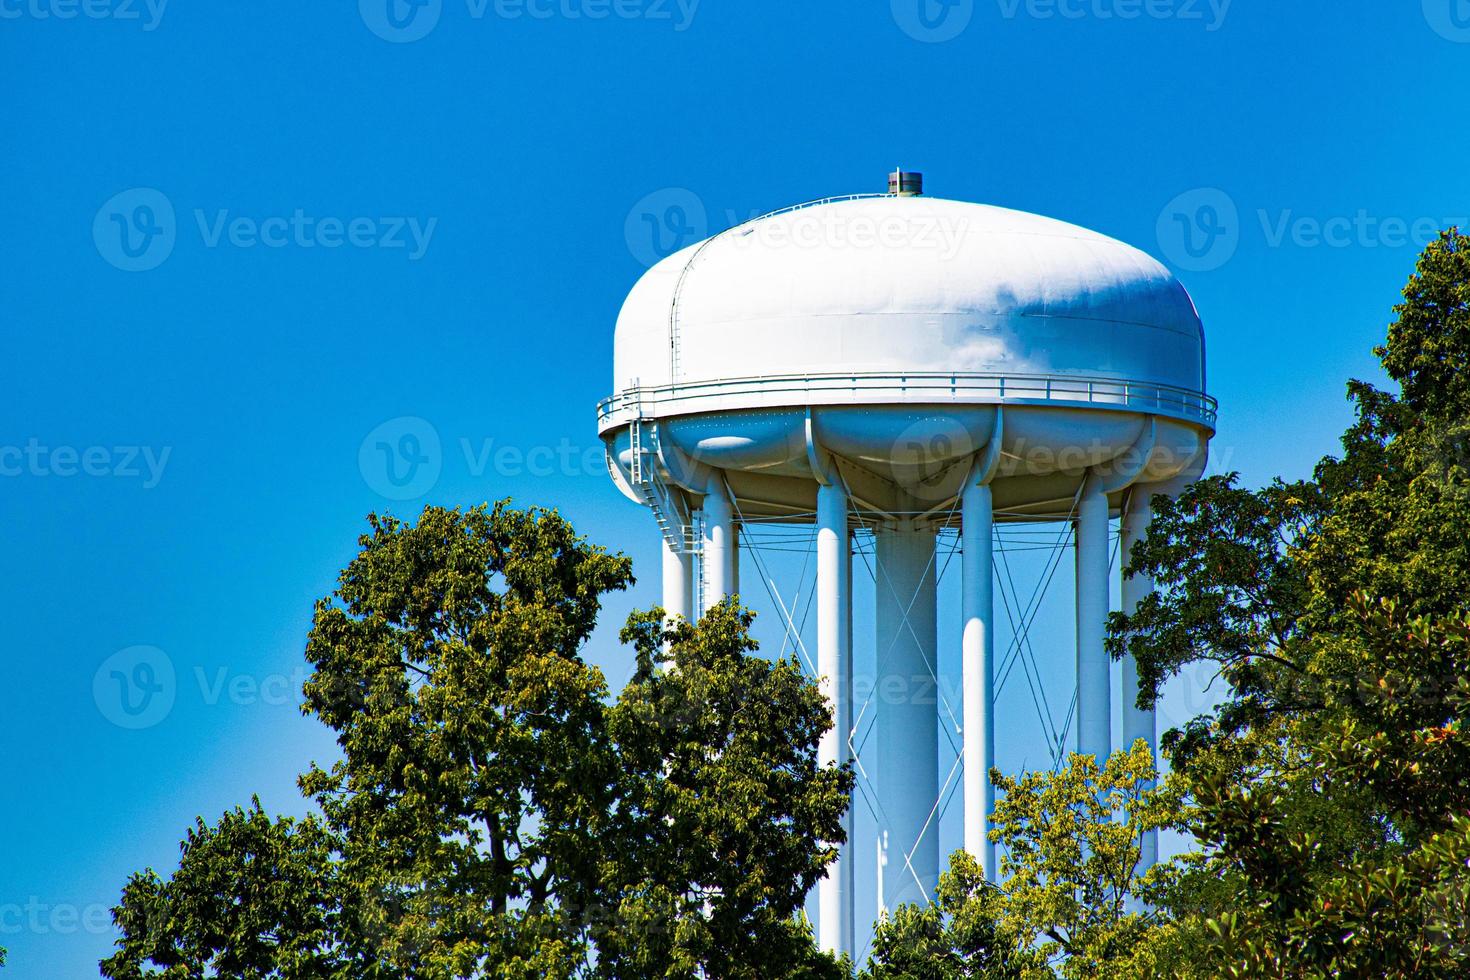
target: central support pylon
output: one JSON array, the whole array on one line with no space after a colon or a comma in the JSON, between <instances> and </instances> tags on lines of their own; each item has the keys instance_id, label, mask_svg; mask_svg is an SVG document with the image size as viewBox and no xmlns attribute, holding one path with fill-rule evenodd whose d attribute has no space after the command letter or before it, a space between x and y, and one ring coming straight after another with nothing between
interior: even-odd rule
<instances>
[{"instance_id":1,"label":"central support pylon","mask_svg":"<svg viewBox=\"0 0 1470 980\"><path fill-rule=\"evenodd\" d=\"M1084 483L1078 502L1075 526L1076 598L1077 752L1095 756L1101 765L1111 753L1111 712L1109 659L1105 649L1106 622L1109 609L1109 511L1107 498L1099 481L1090 476Z\"/></svg>"},{"instance_id":2,"label":"central support pylon","mask_svg":"<svg viewBox=\"0 0 1470 980\"><path fill-rule=\"evenodd\" d=\"M994 787L989 774L995 763L994 614L993 563L993 499L990 485L973 482L965 487L962 498L962 616L963 753L964 842L966 851L980 863L987 880L997 880L996 848L988 838L995 800Z\"/></svg>"},{"instance_id":3,"label":"central support pylon","mask_svg":"<svg viewBox=\"0 0 1470 980\"><path fill-rule=\"evenodd\" d=\"M818 488L816 519L817 597L817 666L819 689L833 707L833 727L824 733L818 747L819 765L841 765L851 761L849 733L852 728L851 570L851 552L847 493L833 481ZM854 931L854 870L852 857L853 811L850 806L844 819L847 841L840 849L838 859L818 886L818 937L824 949L832 953L852 952Z\"/></svg>"},{"instance_id":4,"label":"central support pylon","mask_svg":"<svg viewBox=\"0 0 1470 980\"><path fill-rule=\"evenodd\" d=\"M881 523L874 531L876 550L876 647L878 668L874 696L876 704L877 795L886 825L878 829L879 912L890 912L905 902L927 903L937 885L940 865L936 805L939 798L936 593L936 533L934 527L907 518Z\"/></svg>"}]
</instances>

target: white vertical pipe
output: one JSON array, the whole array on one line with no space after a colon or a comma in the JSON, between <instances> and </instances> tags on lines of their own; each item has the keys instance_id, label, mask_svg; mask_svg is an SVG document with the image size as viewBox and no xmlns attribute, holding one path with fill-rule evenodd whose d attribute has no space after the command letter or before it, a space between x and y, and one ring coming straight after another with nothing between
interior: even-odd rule
<instances>
[{"instance_id":1,"label":"white vertical pipe","mask_svg":"<svg viewBox=\"0 0 1470 980\"><path fill-rule=\"evenodd\" d=\"M703 601L706 610L731 595L731 561L733 549L731 545L734 521L733 507L721 475L716 473L704 498L704 510L705 514L702 561L704 592Z\"/></svg>"},{"instance_id":2,"label":"white vertical pipe","mask_svg":"<svg viewBox=\"0 0 1470 980\"><path fill-rule=\"evenodd\" d=\"M930 817L939 793L937 685L935 681L936 601L934 566L936 535L932 527L916 527L912 521L904 520L883 526L875 535L878 573L876 613L878 672L876 696L877 792L887 828L880 829L880 909L891 911L904 902L927 902L935 890L939 873L938 821Z\"/></svg>"},{"instance_id":3,"label":"white vertical pipe","mask_svg":"<svg viewBox=\"0 0 1470 980\"><path fill-rule=\"evenodd\" d=\"M1157 752L1155 709L1140 710L1136 701L1139 692L1138 667L1130 653L1121 661L1121 702L1122 747L1129 750L1138 739L1142 739ZM1146 535L1152 519L1151 490L1144 486L1135 486L1132 490L1121 520L1121 548L1120 567L1127 568L1135 546ZM1121 585L1121 606L1124 613L1133 613L1140 602L1154 590L1154 583L1148 575L1136 575L1123 578ZM1145 871L1158 861L1158 834L1156 830L1146 834L1142 842L1142 862L1140 871Z\"/></svg>"},{"instance_id":4,"label":"white vertical pipe","mask_svg":"<svg viewBox=\"0 0 1470 980\"><path fill-rule=\"evenodd\" d=\"M693 572L691 555L686 552L682 553L671 546L665 537L663 544L662 578L663 588L663 608L670 618L693 619L692 603Z\"/></svg>"},{"instance_id":5,"label":"white vertical pipe","mask_svg":"<svg viewBox=\"0 0 1470 980\"><path fill-rule=\"evenodd\" d=\"M1104 646L1107 613L1109 608L1108 503L1100 484L1089 477L1079 500L1075 534L1076 556L1076 624L1078 701L1077 706L1077 752L1094 755L1100 764L1105 762L1111 750L1109 661Z\"/></svg>"},{"instance_id":6,"label":"white vertical pipe","mask_svg":"<svg viewBox=\"0 0 1470 980\"><path fill-rule=\"evenodd\" d=\"M964 781L964 838L966 851L981 864L987 880L997 881L995 846L987 839L994 805L994 790L989 774L995 763L993 593L993 497L989 485L968 485L962 494L962 657Z\"/></svg>"},{"instance_id":7,"label":"white vertical pipe","mask_svg":"<svg viewBox=\"0 0 1470 980\"><path fill-rule=\"evenodd\" d=\"M741 592L740 583L740 560L741 552L740 541L742 526L740 522L733 522L731 529L729 551L729 569L728 586L729 594L738 596Z\"/></svg>"},{"instance_id":8,"label":"white vertical pipe","mask_svg":"<svg viewBox=\"0 0 1470 980\"><path fill-rule=\"evenodd\" d=\"M818 761L821 766L847 762L847 734L851 726L850 561L847 494L837 485L820 485L817 498L817 667L820 691L832 706L834 725L819 741ZM850 839L818 885L818 936L822 949L835 954L852 953L853 903L851 860L852 843Z\"/></svg>"},{"instance_id":9,"label":"white vertical pipe","mask_svg":"<svg viewBox=\"0 0 1470 980\"><path fill-rule=\"evenodd\" d=\"M843 574L849 590L845 610L842 659L843 666L842 703L847 706L846 723L840 732L840 757L847 762L854 761L852 734L854 719L854 703L853 604L852 599L853 537L851 521L842 551L844 566ZM843 892L847 897L842 927L843 932L842 947L856 958L858 952L855 914L856 898L855 879L856 807L850 805L844 816L844 827L848 841L840 868Z\"/></svg>"}]
</instances>

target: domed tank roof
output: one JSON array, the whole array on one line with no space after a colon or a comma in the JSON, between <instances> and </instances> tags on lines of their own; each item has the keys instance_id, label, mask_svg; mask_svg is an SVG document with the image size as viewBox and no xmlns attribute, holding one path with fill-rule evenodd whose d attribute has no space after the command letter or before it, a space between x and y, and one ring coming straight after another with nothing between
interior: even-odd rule
<instances>
[{"instance_id":1,"label":"domed tank roof","mask_svg":"<svg viewBox=\"0 0 1470 980\"><path fill-rule=\"evenodd\" d=\"M1173 393L1199 407L1182 413L1207 423L1203 334L1200 319L1186 290L1161 264L1132 246L1059 220L988 205L894 193L821 202L760 217L675 253L651 268L630 291L616 324L615 392L639 388L695 392L760 379L847 375L866 378L950 374L975 379L1049 380L1070 380L1122 384L1132 402L1135 384Z\"/></svg>"}]
</instances>

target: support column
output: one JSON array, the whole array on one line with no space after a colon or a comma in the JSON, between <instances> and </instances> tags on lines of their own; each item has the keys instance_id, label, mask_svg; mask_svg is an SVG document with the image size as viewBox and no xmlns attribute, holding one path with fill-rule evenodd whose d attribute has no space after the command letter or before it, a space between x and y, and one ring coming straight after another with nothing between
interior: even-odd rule
<instances>
[{"instance_id":1,"label":"support column","mask_svg":"<svg viewBox=\"0 0 1470 980\"><path fill-rule=\"evenodd\" d=\"M1095 478L1089 477L1079 500L1075 534L1076 568L1076 624L1078 700L1077 705L1077 752L1094 755L1100 764L1106 761L1111 749L1109 661L1104 646L1106 619L1109 607L1108 504L1106 496Z\"/></svg>"},{"instance_id":2,"label":"support column","mask_svg":"<svg viewBox=\"0 0 1470 980\"><path fill-rule=\"evenodd\" d=\"M1128 749L1139 739L1144 739L1153 751L1157 752L1156 720L1154 709L1142 710L1136 706L1139 687L1137 665L1131 654L1123 659L1121 667L1121 704L1122 747ZM1152 519L1151 490L1145 486L1135 486L1131 491L1121 521L1121 547L1120 566L1125 569L1130 563L1134 545L1144 538ZM1154 582L1146 574L1123 578L1121 585L1121 606L1124 613L1132 614L1140 602L1154 590ZM1154 830L1146 834L1142 842L1141 873L1158 862L1158 831Z\"/></svg>"},{"instance_id":3,"label":"support column","mask_svg":"<svg viewBox=\"0 0 1470 980\"><path fill-rule=\"evenodd\" d=\"M741 535L743 526L737 521L732 523L729 551L729 568L728 589L730 595L741 595L740 578Z\"/></svg>"},{"instance_id":4,"label":"support column","mask_svg":"<svg viewBox=\"0 0 1470 980\"><path fill-rule=\"evenodd\" d=\"M855 920L856 891L855 887L856 805L850 805L843 818L847 841L845 858L841 866L844 893L848 896L847 931L847 947L856 960L858 952L856 945L857 936ZM841 733L840 752L844 760L853 762L855 755L853 744L853 727L855 723L853 632L853 602L849 591L849 599L845 606L845 629L846 645L843 659L847 667L842 692L843 701L848 707L848 725ZM854 536L852 524L849 521L848 534L843 551L844 563L844 579L851 589L853 564Z\"/></svg>"},{"instance_id":5,"label":"support column","mask_svg":"<svg viewBox=\"0 0 1470 980\"><path fill-rule=\"evenodd\" d=\"M903 902L929 902L937 883L939 871L938 820L931 818L939 792L938 753L938 713L935 656L936 645L935 530L904 519L883 526L876 532L877 576L876 626L878 675L876 680L877 792L885 825L879 828L879 910L893 910Z\"/></svg>"},{"instance_id":6,"label":"support column","mask_svg":"<svg viewBox=\"0 0 1470 980\"><path fill-rule=\"evenodd\" d=\"M693 621L693 570L692 554L675 550L664 537L662 550L663 594L662 606L670 618L681 618Z\"/></svg>"},{"instance_id":7,"label":"support column","mask_svg":"<svg viewBox=\"0 0 1470 980\"><path fill-rule=\"evenodd\" d=\"M994 805L994 790L989 774L995 763L993 592L993 500L990 485L968 485L962 494L962 654L964 782L964 839L966 851L981 864L987 880L997 881L996 851L988 836Z\"/></svg>"},{"instance_id":8,"label":"support column","mask_svg":"<svg viewBox=\"0 0 1470 980\"><path fill-rule=\"evenodd\" d=\"M733 547L732 543L734 522L733 507L721 473L716 472L704 499L704 529L702 563L703 581L703 612L731 595Z\"/></svg>"},{"instance_id":9,"label":"support column","mask_svg":"<svg viewBox=\"0 0 1470 980\"><path fill-rule=\"evenodd\" d=\"M819 766L849 762L848 736L851 726L851 569L847 495L840 486L821 485L817 494L817 668L820 691L832 706L834 725L822 737L818 747ZM849 841L840 848L838 858L818 885L818 938L824 952L853 954L854 904L850 808L843 818Z\"/></svg>"}]
</instances>

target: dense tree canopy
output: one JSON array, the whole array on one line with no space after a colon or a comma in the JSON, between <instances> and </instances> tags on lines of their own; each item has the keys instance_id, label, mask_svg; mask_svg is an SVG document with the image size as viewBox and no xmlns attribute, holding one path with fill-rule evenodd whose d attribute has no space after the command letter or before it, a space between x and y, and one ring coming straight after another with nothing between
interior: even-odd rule
<instances>
[{"instance_id":1,"label":"dense tree canopy","mask_svg":"<svg viewBox=\"0 0 1470 980\"><path fill-rule=\"evenodd\" d=\"M1153 788L1158 775L1148 748L1142 741L1100 764L1090 755L1074 754L1061 771L1030 773L1015 779L993 771L992 778L1003 795L997 804L991 836L1002 848L1000 883L986 883L974 858L963 852L953 855L933 906L905 906L878 926L872 965L862 980L1039 980L1058 976L1078 980L1161 975L1178 961L1177 929L1154 903L1177 889L1183 871L1167 865L1144 875L1141 868L1143 835L1182 820L1182 803L1171 789Z\"/></svg>"},{"instance_id":2,"label":"dense tree canopy","mask_svg":"<svg viewBox=\"0 0 1470 980\"><path fill-rule=\"evenodd\" d=\"M605 594L631 583L629 562L583 542L556 513L495 507L460 512L428 507L415 525L375 516L334 596L319 603L305 653L315 670L306 684L306 710L336 731L343 756L329 768L312 767L299 782L318 813L305 819L271 818L256 804L188 832L179 868L165 880L150 870L133 876L114 915L123 936L102 971L111 978L224 976L254 978L835 977L839 967L817 952L799 916L804 896L834 858L851 781L848 771L815 764L816 744L831 720L825 703L794 662L754 656L748 615L727 601L697 623L666 626L661 610L634 616L624 634L637 661L634 678L614 704L601 673L579 657Z\"/></svg>"},{"instance_id":3,"label":"dense tree canopy","mask_svg":"<svg viewBox=\"0 0 1470 980\"><path fill-rule=\"evenodd\" d=\"M1397 393L1354 381L1348 386L1358 417L1343 439L1343 453L1321 461L1312 480L1246 491L1228 477L1202 481L1174 503L1159 501L1159 516L1133 566L1159 580L1161 591L1132 616L1114 615L1113 651L1134 653L1154 688L1186 662L1212 661L1229 685L1221 709L1170 737L1174 785L1195 802L1185 826L1201 844L1200 874L1224 885L1186 917L1204 927L1203 969L1220 976L1464 977L1470 953L1464 923L1470 805L1470 743L1462 724L1470 693L1470 471L1465 438L1470 412L1470 239L1451 230L1423 253L1379 355Z\"/></svg>"}]
</instances>

